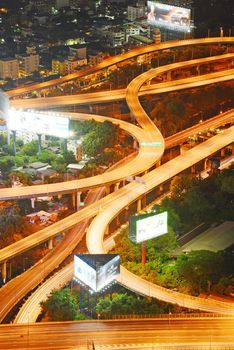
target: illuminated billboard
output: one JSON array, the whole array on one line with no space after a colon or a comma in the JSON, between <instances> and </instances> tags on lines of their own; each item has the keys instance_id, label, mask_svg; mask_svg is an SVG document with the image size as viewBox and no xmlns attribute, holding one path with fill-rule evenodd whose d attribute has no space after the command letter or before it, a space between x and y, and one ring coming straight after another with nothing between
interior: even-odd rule
<instances>
[{"instance_id":1,"label":"illuminated billboard","mask_svg":"<svg viewBox=\"0 0 234 350\"><path fill-rule=\"evenodd\" d=\"M116 254L83 254L79 255L74 255L74 276L82 283L89 287L95 292L99 291L115 280L120 273L120 256Z\"/></svg>"},{"instance_id":2,"label":"illuminated billboard","mask_svg":"<svg viewBox=\"0 0 234 350\"><path fill-rule=\"evenodd\" d=\"M74 258L74 274L76 278L77 278L86 285L90 287L92 290L96 290L96 272L94 268L93 268L88 264L84 261L83 261L81 257L75 255Z\"/></svg>"},{"instance_id":3,"label":"illuminated billboard","mask_svg":"<svg viewBox=\"0 0 234 350\"><path fill-rule=\"evenodd\" d=\"M160 3L153 1L147 1L147 22L151 25L158 27L162 27L166 28L170 30L186 32L190 32L191 20L191 10L186 8L178 7Z\"/></svg>"},{"instance_id":4,"label":"illuminated billboard","mask_svg":"<svg viewBox=\"0 0 234 350\"><path fill-rule=\"evenodd\" d=\"M139 243L162 235L167 233L168 232L167 221L167 212L160 213L158 214L154 212L153 213L149 213L136 216L131 216L129 219L129 239L135 243Z\"/></svg>"},{"instance_id":5,"label":"illuminated billboard","mask_svg":"<svg viewBox=\"0 0 234 350\"><path fill-rule=\"evenodd\" d=\"M68 138L69 134L69 119L65 117L51 114L46 114L32 111L22 111L18 110L10 109L8 115L7 126L9 130L19 131L23 132L27 132L64 138Z\"/></svg>"}]
</instances>

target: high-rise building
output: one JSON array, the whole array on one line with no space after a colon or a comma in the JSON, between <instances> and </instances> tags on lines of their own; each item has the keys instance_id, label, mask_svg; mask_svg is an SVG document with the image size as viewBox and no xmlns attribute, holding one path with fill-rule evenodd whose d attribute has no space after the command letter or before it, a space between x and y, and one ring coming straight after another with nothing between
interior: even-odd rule
<instances>
[{"instance_id":1,"label":"high-rise building","mask_svg":"<svg viewBox=\"0 0 234 350\"><path fill-rule=\"evenodd\" d=\"M4 79L9 78L15 79L18 78L19 70L19 64L16 58L4 58L0 59L0 78Z\"/></svg>"},{"instance_id":2,"label":"high-rise building","mask_svg":"<svg viewBox=\"0 0 234 350\"><path fill-rule=\"evenodd\" d=\"M37 54L31 54L33 55L27 54L23 54L25 55L17 55L17 57L19 64L19 72L20 76L27 76L33 73L34 72L38 71L39 65L39 55Z\"/></svg>"},{"instance_id":3,"label":"high-rise building","mask_svg":"<svg viewBox=\"0 0 234 350\"><path fill-rule=\"evenodd\" d=\"M145 16L145 5L141 3L137 3L136 6L128 6L127 9L127 16L128 20L133 21L134 21L139 18Z\"/></svg>"}]
</instances>

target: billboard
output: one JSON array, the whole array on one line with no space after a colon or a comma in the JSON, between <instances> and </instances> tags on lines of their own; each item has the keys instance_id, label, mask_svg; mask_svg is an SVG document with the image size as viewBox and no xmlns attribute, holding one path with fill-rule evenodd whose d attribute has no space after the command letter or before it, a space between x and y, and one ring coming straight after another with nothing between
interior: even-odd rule
<instances>
[{"instance_id":1,"label":"billboard","mask_svg":"<svg viewBox=\"0 0 234 350\"><path fill-rule=\"evenodd\" d=\"M96 272L94 268L93 268L88 264L84 261L83 261L81 257L75 255L74 258L74 275L82 282L88 286L93 290L97 289L96 288Z\"/></svg>"},{"instance_id":2,"label":"billboard","mask_svg":"<svg viewBox=\"0 0 234 350\"><path fill-rule=\"evenodd\" d=\"M7 122L7 126L9 130L19 131L23 132L27 132L64 138L68 138L69 134L69 118L57 115L40 113L35 111L23 111L11 109L9 111Z\"/></svg>"},{"instance_id":3,"label":"billboard","mask_svg":"<svg viewBox=\"0 0 234 350\"><path fill-rule=\"evenodd\" d=\"M81 282L92 289L95 293L99 291L115 280L120 273L120 256L117 254L82 254L74 256L74 276Z\"/></svg>"},{"instance_id":4,"label":"billboard","mask_svg":"<svg viewBox=\"0 0 234 350\"><path fill-rule=\"evenodd\" d=\"M154 212L153 213L149 213L136 216L131 216L129 219L129 239L135 243L139 243L162 235L167 233L168 232L167 221L167 212L160 213L158 214Z\"/></svg>"},{"instance_id":5,"label":"billboard","mask_svg":"<svg viewBox=\"0 0 234 350\"><path fill-rule=\"evenodd\" d=\"M147 1L147 22L151 25L158 27L162 27L166 28L170 30L186 32L190 32L191 20L191 10L186 8L168 5L153 1Z\"/></svg>"}]
</instances>

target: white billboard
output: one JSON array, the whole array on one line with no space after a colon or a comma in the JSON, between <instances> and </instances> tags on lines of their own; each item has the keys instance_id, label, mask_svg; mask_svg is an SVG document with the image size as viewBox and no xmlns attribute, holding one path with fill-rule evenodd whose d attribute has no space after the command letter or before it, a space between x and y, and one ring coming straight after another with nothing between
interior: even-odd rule
<instances>
[{"instance_id":1,"label":"white billboard","mask_svg":"<svg viewBox=\"0 0 234 350\"><path fill-rule=\"evenodd\" d=\"M191 10L186 8L168 5L153 1L147 1L147 8L148 9L147 16L147 22L151 25L158 27L164 27L170 30L186 32L190 32L191 20Z\"/></svg>"},{"instance_id":2,"label":"white billboard","mask_svg":"<svg viewBox=\"0 0 234 350\"><path fill-rule=\"evenodd\" d=\"M74 276L80 280L82 282L88 286L93 290L96 291L96 271L92 267L77 256L75 254L74 259Z\"/></svg>"},{"instance_id":3,"label":"white billboard","mask_svg":"<svg viewBox=\"0 0 234 350\"><path fill-rule=\"evenodd\" d=\"M68 138L69 134L69 118L61 116L51 114L47 114L31 111L23 111L11 109L9 111L7 122L7 126L9 130L19 131L24 132L29 132L44 135L54 136L64 138Z\"/></svg>"},{"instance_id":4,"label":"white billboard","mask_svg":"<svg viewBox=\"0 0 234 350\"><path fill-rule=\"evenodd\" d=\"M116 278L120 273L120 256L116 254L86 254L81 256L75 255L74 258L74 276L83 283L89 287L95 292L99 291L116 279Z\"/></svg>"},{"instance_id":5,"label":"white billboard","mask_svg":"<svg viewBox=\"0 0 234 350\"><path fill-rule=\"evenodd\" d=\"M167 212L163 212L163 213L158 214L137 220L136 223L136 242L138 243L157 237L167 233L168 232L167 223Z\"/></svg>"},{"instance_id":6,"label":"white billboard","mask_svg":"<svg viewBox=\"0 0 234 350\"><path fill-rule=\"evenodd\" d=\"M97 291L101 290L103 288L114 280L116 279L120 272L120 256L118 255L108 262L97 271Z\"/></svg>"}]
</instances>

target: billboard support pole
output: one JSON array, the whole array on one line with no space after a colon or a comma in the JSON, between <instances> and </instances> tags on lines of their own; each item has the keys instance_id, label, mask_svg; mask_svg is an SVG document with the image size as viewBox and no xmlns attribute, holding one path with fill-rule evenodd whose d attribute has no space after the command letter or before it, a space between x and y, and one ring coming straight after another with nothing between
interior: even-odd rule
<instances>
[{"instance_id":1,"label":"billboard support pole","mask_svg":"<svg viewBox=\"0 0 234 350\"><path fill-rule=\"evenodd\" d=\"M42 135L40 134L38 134L38 155L40 159L42 149L41 138Z\"/></svg>"},{"instance_id":2,"label":"billboard support pole","mask_svg":"<svg viewBox=\"0 0 234 350\"><path fill-rule=\"evenodd\" d=\"M16 131L14 130L12 131L13 137L13 150L15 156L16 154Z\"/></svg>"},{"instance_id":3,"label":"billboard support pole","mask_svg":"<svg viewBox=\"0 0 234 350\"><path fill-rule=\"evenodd\" d=\"M142 243L142 267L144 268L146 261L146 243L144 240Z\"/></svg>"},{"instance_id":4,"label":"billboard support pole","mask_svg":"<svg viewBox=\"0 0 234 350\"><path fill-rule=\"evenodd\" d=\"M83 299L82 288L80 285L80 298L79 302L80 312L84 311L83 310Z\"/></svg>"}]
</instances>

